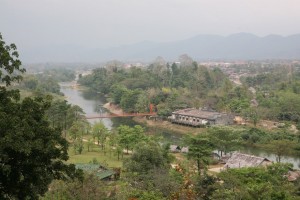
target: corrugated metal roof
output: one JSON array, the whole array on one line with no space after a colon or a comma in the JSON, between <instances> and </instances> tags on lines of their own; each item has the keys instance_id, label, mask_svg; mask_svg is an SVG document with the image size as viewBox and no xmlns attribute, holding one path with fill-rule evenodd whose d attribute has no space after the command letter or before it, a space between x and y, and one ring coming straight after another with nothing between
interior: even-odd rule
<instances>
[{"instance_id":1,"label":"corrugated metal roof","mask_svg":"<svg viewBox=\"0 0 300 200\"><path fill-rule=\"evenodd\" d=\"M112 170L106 168L98 164L82 164L80 163L75 165L77 169L83 169L81 170L86 171L90 173L93 173L101 179L103 179L111 176L115 174L116 173Z\"/></svg>"},{"instance_id":2,"label":"corrugated metal roof","mask_svg":"<svg viewBox=\"0 0 300 200\"><path fill-rule=\"evenodd\" d=\"M170 150L171 152L175 152L178 151L178 152L182 149L177 145L170 145Z\"/></svg>"},{"instance_id":3,"label":"corrugated metal roof","mask_svg":"<svg viewBox=\"0 0 300 200\"><path fill-rule=\"evenodd\" d=\"M192 108L188 108L186 109L180 110L172 112L172 114L177 114L187 116L193 117L197 117L212 120L214 120L223 115L225 115L224 114L214 111L209 111L198 109Z\"/></svg>"}]
</instances>

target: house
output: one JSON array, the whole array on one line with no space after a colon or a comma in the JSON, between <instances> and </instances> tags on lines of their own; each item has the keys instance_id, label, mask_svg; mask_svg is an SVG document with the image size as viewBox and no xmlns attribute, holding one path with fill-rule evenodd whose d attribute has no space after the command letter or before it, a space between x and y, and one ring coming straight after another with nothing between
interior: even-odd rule
<instances>
[{"instance_id":1,"label":"house","mask_svg":"<svg viewBox=\"0 0 300 200\"><path fill-rule=\"evenodd\" d=\"M217 153L213 152L211 155L212 159L216 160L220 160L221 158L221 156Z\"/></svg>"},{"instance_id":2,"label":"house","mask_svg":"<svg viewBox=\"0 0 300 200\"><path fill-rule=\"evenodd\" d=\"M110 180L115 179L120 175L118 174L117 174L115 170L111 170L101 165L97 164L77 164L74 166L78 169L81 169L89 173L94 173L99 179L104 180Z\"/></svg>"},{"instance_id":3,"label":"house","mask_svg":"<svg viewBox=\"0 0 300 200\"><path fill-rule=\"evenodd\" d=\"M257 100L256 99L252 99L250 102L250 106L253 107L258 107L259 104Z\"/></svg>"},{"instance_id":4,"label":"house","mask_svg":"<svg viewBox=\"0 0 300 200\"><path fill-rule=\"evenodd\" d=\"M246 124L244 119L240 116L235 116L234 119L234 123L241 125L245 125Z\"/></svg>"},{"instance_id":5,"label":"house","mask_svg":"<svg viewBox=\"0 0 300 200\"><path fill-rule=\"evenodd\" d=\"M229 114L224 113L220 113L209 109L203 109L205 108L200 109L192 108L189 108L185 109L172 112L172 116L169 117L172 123L176 123L186 125L198 127L200 126L211 125L226 125L233 124L234 116Z\"/></svg>"},{"instance_id":6,"label":"house","mask_svg":"<svg viewBox=\"0 0 300 200\"><path fill-rule=\"evenodd\" d=\"M288 179L288 181L292 182L298 180L300 177L300 171L298 170L289 170L287 175L286 175Z\"/></svg>"},{"instance_id":7,"label":"house","mask_svg":"<svg viewBox=\"0 0 300 200\"><path fill-rule=\"evenodd\" d=\"M226 169L231 168L235 168L252 167L265 166L273 163L269 160L267 158L259 157L252 155L235 152L232 155L227 161L224 167Z\"/></svg>"},{"instance_id":8,"label":"house","mask_svg":"<svg viewBox=\"0 0 300 200\"><path fill-rule=\"evenodd\" d=\"M189 152L189 148L187 147L182 147L181 149L181 153L188 153Z\"/></svg>"},{"instance_id":9,"label":"house","mask_svg":"<svg viewBox=\"0 0 300 200\"><path fill-rule=\"evenodd\" d=\"M181 148L179 146L175 145L170 145L170 152L175 153L177 153L181 151Z\"/></svg>"}]
</instances>

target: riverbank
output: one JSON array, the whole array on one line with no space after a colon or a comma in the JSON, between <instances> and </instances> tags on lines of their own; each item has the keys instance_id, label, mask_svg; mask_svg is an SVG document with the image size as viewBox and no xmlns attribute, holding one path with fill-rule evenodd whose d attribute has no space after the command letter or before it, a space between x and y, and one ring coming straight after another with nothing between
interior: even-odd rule
<instances>
[{"instance_id":1,"label":"riverbank","mask_svg":"<svg viewBox=\"0 0 300 200\"><path fill-rule=\"evenodd\" d=\"M138 123L141 124L143 124L150 129L151 132L156 132L154 131L159 130L159 132L163 131L176 133L181 134L189 134L187 133L193 134L197 134L202 132L206 129L202 128L198 128L185 126L174 124L168 121L160 120L156 120L152 119L152 120L147 119L147 117L133 117L133 120ZM117 105L114 104L110 102L103 105L103 107L107 109L110 112L118 115L123 114L123 110Z\"/></svg>"},{"instance_id":2,"label":"riverbank","mask_svg":"<svg viewBox=\"0 0 300 200\"><path fill-rule=\"evenodd\" d=\"M120 107L116 105L111 103L112 102L107 102L109 103L106 103L102 106L105 108L111 113L113 114L120 115L124 112L123 111Z\"/></svg>"},{"instance_id":3,"label":"riverbank","mask_svg":"<svg viewBox=\"0 0 300 200\"><path fill-rule=\"evenodd\" d=\"M133 120L141 124L145 124L148 127L153 129L154 130L158 129L160 130L164 130L168 132L172 132L184 135L188 134L192 134L195 135L201 133L205 131L205 128L200 128L185 126L180 125L171 123L171 122L163 120L156 120L152 119L152 120L147 119L147 117L134 117Z\"/></svg>"}]
</instances>

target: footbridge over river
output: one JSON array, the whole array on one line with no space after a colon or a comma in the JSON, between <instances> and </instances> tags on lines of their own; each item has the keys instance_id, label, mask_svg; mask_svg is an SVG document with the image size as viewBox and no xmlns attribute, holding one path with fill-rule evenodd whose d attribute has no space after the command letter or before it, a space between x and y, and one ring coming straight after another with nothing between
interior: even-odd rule
<instances>
[{"instance_id":1,"label":"footbridge over river","mask_svg":"<svg viewBox=\"0 0 300 200\"><path fill-rule=\"evenodd\" d=\"M109 113L105 113L97 115L86 115L85 118L88 119L105 118L109 118L124 117L128 117L145 116L155 116L158 114L153 112L154 113L125 113L119 114Z\"/></svg>"}]
</instances>

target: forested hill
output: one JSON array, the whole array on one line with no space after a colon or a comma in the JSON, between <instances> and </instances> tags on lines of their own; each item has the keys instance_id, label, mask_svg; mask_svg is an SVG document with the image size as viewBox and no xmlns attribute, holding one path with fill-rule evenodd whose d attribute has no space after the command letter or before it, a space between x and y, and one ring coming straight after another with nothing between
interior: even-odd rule
<instances>
[{"instance_id":1,"label":"forested hill","mask_svg":"<svg viewBox=\"0 0 300 200\"><path fill-rule=\"evenodd\" d=\"M223 37L225 36L211 35L199 35L188 39L177 41L162 43L157 43L148 41L127 45L122 45L118 47L105 49L100 47L97 49L86 48L78 45L45 46L34 49L25 49L21 50L23 60L27 62L44 62L48 61L59 62L78 62L83 61L96 62L117 59L127 61L151 61L158 56L161 56L168 60L176 60L177 57L182 54L188 54L196 60L219 59L255 59L299 59L300 51L300 34L285 37L278 35L270 35L262 37L247 33L241 33Z\"/></svg>"}]
</instances>

